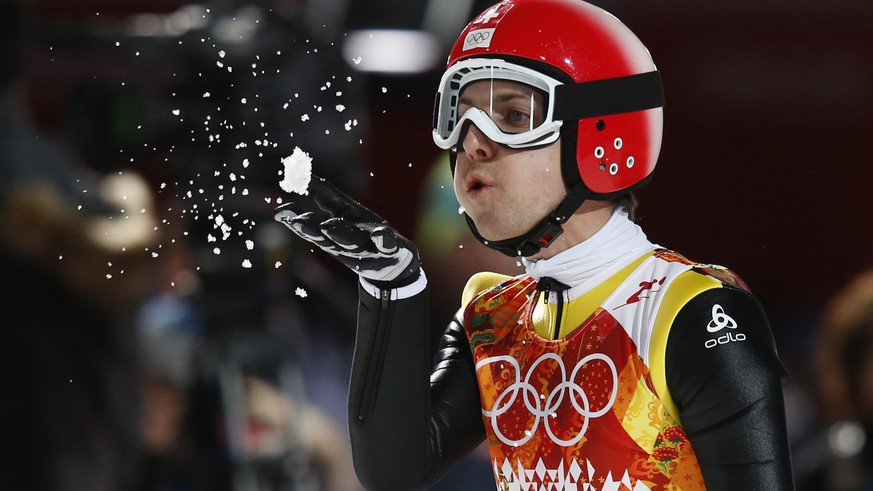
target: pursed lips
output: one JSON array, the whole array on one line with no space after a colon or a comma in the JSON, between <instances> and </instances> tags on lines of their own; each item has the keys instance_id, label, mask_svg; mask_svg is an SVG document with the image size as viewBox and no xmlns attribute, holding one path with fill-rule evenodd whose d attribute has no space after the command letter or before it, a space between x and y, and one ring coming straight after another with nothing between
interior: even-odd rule
<instances>
[{"instance_id":1,"label":"pursed lips","mask_svg":"<svg viewBox=\"0 0 873 491\"><path fill-rule=\"evenodd\" d=\"M492 180L477 174L469 174L465 180L465 187L467 194L474 196L479 194L485 190L492 188L494 185Z\"/></svg>"}]
</instances>

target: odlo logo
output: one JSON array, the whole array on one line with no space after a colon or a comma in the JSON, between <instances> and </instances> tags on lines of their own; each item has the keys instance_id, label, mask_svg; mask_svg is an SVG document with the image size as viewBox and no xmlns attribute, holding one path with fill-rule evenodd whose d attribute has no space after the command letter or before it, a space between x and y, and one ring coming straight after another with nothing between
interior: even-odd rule
<instances>
[{"instance_id":1,"label":"odlo logo","mask_svg":"<svg viewBox=\"0 0 873 491\"><path fill-rule=\"evenodd\" d=\"M712 308L712 318L707 326L707 331L711 333L719 332L726 328L732 330L738 327L734 319L725 313L723 308L718 304L714 304ZM744 341L747 337L742 333L735 333L728 331L714 339L707 340L704 346L708 349L716 346L721 345L736 341Z\"/></svg>"}]
</instances>

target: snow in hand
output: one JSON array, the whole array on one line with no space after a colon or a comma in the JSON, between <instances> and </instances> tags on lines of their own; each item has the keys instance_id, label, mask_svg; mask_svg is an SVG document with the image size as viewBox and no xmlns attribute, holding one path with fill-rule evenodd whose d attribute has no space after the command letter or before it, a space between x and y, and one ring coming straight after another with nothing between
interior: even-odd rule
<instances>
[{"instance_id":1,"label":"snow in hand","mask_svg":"<svg viewBox=\"0 0 873 491\"><path fill-rule=\"evenodd\" d=\"M291 155L282 159L284 167L283 177L280 183L280 187L285 191L291 193L291 192L303 195L307 195L312 173L312 158L305 152L298 147L295 147Z\"/></svg>"}]
</instances>

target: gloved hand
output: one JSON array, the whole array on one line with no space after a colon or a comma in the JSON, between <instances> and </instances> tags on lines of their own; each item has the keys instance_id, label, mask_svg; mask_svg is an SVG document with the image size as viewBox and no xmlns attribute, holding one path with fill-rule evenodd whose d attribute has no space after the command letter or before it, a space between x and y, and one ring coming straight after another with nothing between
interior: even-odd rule
<instances>
[{"instance_id":1,"label":"gloved hand","mask_svg":"<svg viewBox=\"0 0 873 491\"><path fill-rule=\"evenodd\" d=\"M316 245L333 256L361 276L380 288L396 288L412 284L420 276L420 260L418 251L413 244L390 226L384 219L343 193L323 179L313 176L306 195L294 195L291 201L276 208L274 212L274 218L300 237Z\"/></svg>"}]
</instances>

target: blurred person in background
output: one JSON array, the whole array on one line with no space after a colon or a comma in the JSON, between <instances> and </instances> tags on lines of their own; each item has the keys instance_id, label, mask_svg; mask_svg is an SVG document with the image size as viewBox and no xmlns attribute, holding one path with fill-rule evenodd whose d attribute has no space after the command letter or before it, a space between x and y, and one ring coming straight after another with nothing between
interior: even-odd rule
<instances>
[{"instance_id":1,"label":"blurred person in background","mask_svg":"<svg viewBox=\"0 0 873 491\"><path fill-rule=\"evenodd\" d=\"M135 489L141 472L136 351L130 315L155 286L148 249L157 243L156 222L151 191L143 179L129 171L101 177L87 168L69 148L36 130L27 113L25 79L29 32L25 3L15 0L1 0L0 5L0 263L4 264L0 282L3 342L0 351L0 488L23 490L78 490L109 491Z\"/></svg>"},{"instance_id":2,"label":"blurred person in background","mask_svg":"<svg viewBox=\"0 0 873 491\"><path fill-rule=\"evenodd\" d=\"M804 444L798 452L798 489L805 491L862 491L873 490L873 388L873 270L867 270L858 275L840 291L833 295L826 306L813 352L818 378L818 392L823 419L823 429L819 435Z\"/></svg>"},{"instance_id":3,"label":"blurred person in background","mask_svg":"<svg viewBox=\"0 0 873 491\"><path fill-rule=\"evenodd\" d=\"M344 129L347 115L318 116L309 105L324 96L327 108L343 102L352 112L354 89L348 86L336 54L309 38L290 9L271 10L268 2L219 2L199 28L174 37L129 34L119 28L124 20L105 25L123 44L144 52L135 65L151 67L155 76L137 78L134 65L121 63L113 76L73 80L66 132L56 137L40 132L28 113L27 63L31 37L56 35L78 41L65 53L74 58L89 40L110 45L105 31L76 25L62 32L31 32L25 2L0 0L0 86L0 258L6 267L0 282L0 303L6 340L0 353L3 428L0 432L0 489L128 491L284 489L346 491L356 489L347 443L333 411L325 415L324 407L346 385L345 363L333 365L347 335L336 330L333 316L311 319L313 307L336 299L336 288L324 295L332 273L298 260L273 220L269 198L280 154L266 139L298 135L332 142L318 157L354 182L355 173L342 170L353 158L358 134ZM232 135L225 144L201 124L222 108ZM160 182L191 184L199 201L183 201L187 190L168 188L154 196L150 186ZM308 125L274 111L256 112L258 106L314 112ZM221 48L227 65L261 63L261 71L214 69ZM290 285L303 285L310 295L306 301L277 295ZM223 233L215 228L218 215L234 230L219 245L206 239ZM160 75L171 65L179 75L168 88ZM150 180L119 166L122 157ZM172 108L182 107L185 118L168 119ZM214 38L220 47L202 45L198 36ZM336 317L352 318L346 309L331 309ZM322 87L332 83L337 90L325 93ZM304 362L316 368L301 374ZM260 281L238 281L256 274Z\"/></svg>"}]
</instances>

